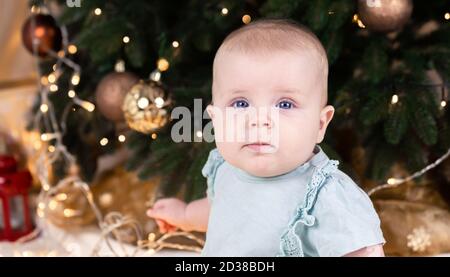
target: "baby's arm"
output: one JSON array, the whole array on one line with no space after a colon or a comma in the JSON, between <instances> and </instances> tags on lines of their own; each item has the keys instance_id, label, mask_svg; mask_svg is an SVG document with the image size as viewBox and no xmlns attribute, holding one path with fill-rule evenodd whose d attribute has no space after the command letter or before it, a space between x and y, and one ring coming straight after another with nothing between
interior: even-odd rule
<instances>
[{"instance_id":1,"label":"baby's arm","mask_svg":"<svg viewBox=\"0 0 450 277\"><path fill-rule=\"evenodd\" d=\"M343 256L347 257L385 257L382 244L377 244L379 245L376 245L365 247L350 253L349 253Z\"/></svg>"},{"instance_id":2,"label":"baby's arm","mask_svg":"<svg viewBox=\"0 0 450 277\"><path fill-rule=\"evenodd\" d=\"M147 215L155 219L156 220L161 232L174 231L177 227L185 231L195 231L206 232L207 228L210 208L210 205L207 198L203 198L192 202L188 204L176 198L168 198L164 199L161 199L156 202L152 208L147 211Z\"/></svg>"}]
</instances>

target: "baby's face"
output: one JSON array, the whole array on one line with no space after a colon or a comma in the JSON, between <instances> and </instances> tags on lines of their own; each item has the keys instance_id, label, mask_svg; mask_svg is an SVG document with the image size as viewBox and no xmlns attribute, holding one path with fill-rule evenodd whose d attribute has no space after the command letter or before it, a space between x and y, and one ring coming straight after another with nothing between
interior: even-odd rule
<instances>
[{"instance_id":1,"label":"baby's face","mask_svg":"<svg viewBox=\"0 0 450 277\"><path fill-rule=\"evenodd\" d=\"M303 53L293 53L282 51L278 51L270 55L238 53L225 53L216 59L213 88L213 106L208 106L208 110L213 122L217 148L227 162L253 175L263 177L277 176L291 171L311 158L315 144L322 141L327 126L333 115L334 109L330 106L324 107L324 97L322 81L316 59L313 55L307 52Z\"/></svg>"}]
</instances>

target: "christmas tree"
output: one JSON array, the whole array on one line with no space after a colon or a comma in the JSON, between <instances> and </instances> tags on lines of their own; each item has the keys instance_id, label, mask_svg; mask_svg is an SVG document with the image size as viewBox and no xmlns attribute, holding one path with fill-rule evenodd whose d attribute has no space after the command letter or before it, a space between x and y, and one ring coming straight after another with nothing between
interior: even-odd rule
<instances>
[{"instance_id":1,"label":"christmas tree","mask_svg":"<svg viewBox=\"0 0 450 277\"><path fill-rule=\"evenodd\" d=\"M399 1L401 5L384 5L382 12L376 9L380 3L391 1L305 0L189 1L92 0L80 2L79 6L69 7L67 1L57 1L62 14L56 17L57 25L66 25L70 44L67 55L81 66L80 77L65 69L54 79L54 59L42 59L39 67L58 93L49 94L57 118L67 117L63 141L69 151L75 156L85 178L92 179L98 157L127 146L131 151L126 167L144 179L157 175L165 177L160 189L164 195L173 195L183 188L186 200L204 196L206 186L200 170L214 144L202 140L201 128L192 130L191 136L201 142L174 142L171 137L171 128L178 120L169 120L171 109L177 105L193 109L195 99L202 99L204 109L211 98L212 64L215 52L226 35L233 30L260 18L289 18L307 26L316 33L327 51L330 66L329 89L329 101L337 111L322 147L329 156L340 160L345 171L356 178L358 173L353 164L350 149L358 147L364 151L364 177L379 182L388 179L392 165L402 162L410 173L418 170L445 153L450 146L450 116L446 108L448 81L450 74L450 27L447 1ZM133 106L149 106L148 102L122 104L131 87L138 79L159 81L157 89L165 102L170 98L170 103L156 103L157 114L143 120L136 117ZM95 104L95 109L86 103L67 111L66 106L76 94L80 98ZM37 98L34 114L42 113L42 98ZM31 1L31 5L39 5L43 1ZM191 117L193 127L199 119ZM140 85L149 90L148 82ZM200 119L201 126L209 121Z\"/></svg>"}]
</instances>

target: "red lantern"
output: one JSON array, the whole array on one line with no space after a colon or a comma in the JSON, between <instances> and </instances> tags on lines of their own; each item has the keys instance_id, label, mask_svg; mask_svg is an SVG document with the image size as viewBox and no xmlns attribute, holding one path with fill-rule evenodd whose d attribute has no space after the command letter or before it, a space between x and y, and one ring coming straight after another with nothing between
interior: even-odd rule
<instances>
[{"instance_id":1,"label":"red lantern","mask_svg":"<svg viewBox=\"0 0 450 277\"><path fill-rule=\"evenodd\" d=\"M0 241L5 240L14 241L21 237L30 233L33 229L33 225L30 214L28 195L32 180L31 175L28 171L17 171L17 161L11 156L4 156L0 155Z\"/></svg>"}]
</instances>

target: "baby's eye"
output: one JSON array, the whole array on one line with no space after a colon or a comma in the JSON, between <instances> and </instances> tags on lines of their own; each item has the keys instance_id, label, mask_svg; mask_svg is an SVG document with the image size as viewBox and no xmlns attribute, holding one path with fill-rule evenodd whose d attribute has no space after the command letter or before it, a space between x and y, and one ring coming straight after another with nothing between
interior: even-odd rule
<instances>
[{"instance_id":1,"label":"baby's eye","mask_svg":"<svg viewBox=\"0 0 450 277\"><path fill-rule=\"evenodd\" d=\"M242 100L237 100L233 102L231 106L235 108L245 108L249 107L249 103L245 100L244 100L240 99Z\"/></svg>"},{"instance_id":2,"label":"baby's eye","mask_svg":"<svg viewBox=\"0 0 450 277\"><path fill-rule=\"evenodd\" d=\"M284 100L282 101L281 101L275 106L282 109L290 109L294 108L295 105L290 101Z\"/></svg>"}]
</instances>

